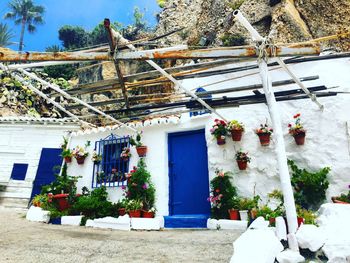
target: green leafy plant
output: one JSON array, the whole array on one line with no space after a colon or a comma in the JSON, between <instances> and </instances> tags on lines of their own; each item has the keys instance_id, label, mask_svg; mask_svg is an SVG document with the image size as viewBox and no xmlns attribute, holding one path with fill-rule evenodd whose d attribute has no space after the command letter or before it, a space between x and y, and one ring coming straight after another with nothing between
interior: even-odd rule
<instances>
[{"instance_id":1,"label":"green leafy plant","mask_svg":"<svg viewBox=\"0 0 350 263\"><path fill-rule=\"evenodd\" d=\"M288 164L292 172L292 176L291 181L293 187L296 204L300 205L303 208L308 209L317 210L326 198L326 192L328 188L329 184L327 176L330 172L330 168L328 167L323 168L316 172L310 172L305 169L301 169L296 165L294 161L288 159Z\"/></svg>"},{"instance_id":2,"label":"green leafy plant","mask_svg":"<svg viewBox=\"0 0 350 263\"><path fill-rule=\"evenodd\" d=\"M126 211L131 211L138 210L142 209L143 205L142 201L137 199L131 199L133 200L129 200L125 208L126 208Z\"/></svg>"},{"instance_id":3,"label":"green leafy plant","mask_svg":"<svg viewBox=\"0 0 350 263\"><path fill-rule=\"evenodd\" d=\"M238 201L236 188L231 184L232 172L224 172L217 169L215 172L216 176L211 180L210 185L211 190L210 192L210 196L207 200L211 202L211 218L220 219L225 219L229 218L228 210L238 207Z\"/></svg>"},{"instance_id":4,"label":"green leafy plant","mask_svg":"<svg viewBox=\"0 0 350 263\"><path fill-rule=\"evenodd\" d=\"M297 206L297 216L304 219L304 223L306 224L310 224L317 225L316 222L316 217L317 219L316 213L310 210L304 209L299 206Z\"/></svg>"},{"instance_id":5,"label":"green leafy plant","mask_svg":"<svg viewBox=\"0 0 350 263\"><path fill-rule=\"evenodd\" d=\"M151 180L151 174L147 171L146 166L142 158L138 164L138 166L133 168L128 175L128 183L127 187L122 187L125 188L125 194L128 200L139 200L142 202L144 210L148 210L152 207L154 207L155 199L155 188Z\"/></svg>"},{"instance_id":6,"label":"green leafy plant","mask_svg":"<svg viewBox=\"0 0 350 263\"><path fill-rule=\"evenodd\" d=\"M279 216L283 216L284 212L280 209L276 209L274 210L269 207L266 205L265 205L261 207L257 210L257 217L258 217L262 216L265 220L269 220L271 218L275 218Z\"/></svg>"},{"instance_id":7,"label":"green leafy plant","mask_svg":"<svg viewBox=\"0 0 350 263\"><path fill-rule=\"evenodd\" d=\"M240 198L238 204L238 209L241 210L251 210L255 208L256 210L258 207L258 201L260 200L260 196L256 195L258 196L254 196L254 198Z\"/></svg>"},{"instance_id":8,"label":"green leafy plant","mask_svg":"<svg viewBox=\"0 0 350 263\"><path fill-rule=\"evenodd\" d=\"M244 131L245 129L243 123L236 120L233 120L229 122L227 126L227 130L230 131L235 130L239 130Z\"/></svg>"},{"instance_id":9,"label":"green leafy plant","mask_svg":"<svg viewBox=\"0 0 350 263\"><path fill-rule=\"evenodd\" d=\"M219 39L221 39L223 46L229 47L230 46L242 46L246 44L246 40L245 37L239 34L234 34L226 33Z\"/></svg>"},{"instance_id":10,"label":"green leafy plant","mask_svg":"<svg viewBox=\"0 0 350 263\"><path fill-rule=\"evenodd\" d=\"M244 152L241 150L239 151L237 151L235 155L236 160L238 161L247 162L249 163L251 160L252 159L248 156L248 152Z\"/></svg>"},{"instance_id":11,"label":"green leafy plant","mask_svg":"<svg viewBox=\"0 0 350 263\"><path fill-rule=\"evenodd\" d=\"M68 158L73 156L73 152L69 149L64 149L61 154L62 157L64 158Z\"/></svg>"},{"instance_id":12,"label":"green leafy plant","mask_svg":"<svg viewBox=\"0 0 350 263\"><path fill-rule=\"evenodd\" d=\"M214 124L210 130L210 132L215 138L219 138L227 135L227 131L226 126L227 128L227 123L223 120L215 119L214 122Z\"/></svg>"},{"instance_id":13,"label":"green leafy plant","mask_svg":"<svg viewBox=\"0 0 350 263\"><path fill-rule=\"evenodd\" d=\"M137 132L135 139L132 135L129 140L130 140L130 144L133 146L138 147L143 146L142 141L141 143L142 136L142 132Z\"/></svg>"},{"instance_id":14,"label":"green leafy plant","mask_svg":"<svg viewBox=\"0 0 350 263\"><path fill-rule=\"evenodd\" d=\"M267 123L263 124L260 124L260 128L256 129L255 132L257 134L270 134L270 136L273 132L273 129L269 127Z\"/></svg>"},{"instance_id":15,"label":"green leafy plant","mask_svg":"<svg viewBox=\"0 0 350 263\"><path fill-rule=\"evenodd\" d=\"M295 123L294 125L290 124L288 124L289 130L289 135L290 133L293 137L294 136L301 133L305 133L306 131L301 123L301 119L300 118L301 114L299 113L293 116Z\"/></svg>"}]
</instances>

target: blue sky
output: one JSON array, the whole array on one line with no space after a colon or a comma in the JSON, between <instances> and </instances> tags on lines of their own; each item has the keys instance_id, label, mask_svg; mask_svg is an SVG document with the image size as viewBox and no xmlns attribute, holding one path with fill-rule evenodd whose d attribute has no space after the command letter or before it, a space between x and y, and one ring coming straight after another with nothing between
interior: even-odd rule
<instances>
[{"instance_id":1,"label":"blue sky","mask_svg":"<svg viewBox=\"0 0 350 263\"><path fill-rule=\"evenodd\" d=\"M33 35L25 31L24 42L25 45L24 50L31 51L43 51L48 46L55 44L60 44L58 37L58 31L61 26L66 25L74 25L81 26L88 30L92 29L105 18L110 18L111 21L117 21L125 25L131 24L133 19L133 10L136 5L145 13L145 17L150 25L155 25L156 21L155 14L161 11L155 0L33 0L36 4L45 6L46 11L44 16L45 24L37 26L37 31ZM8 10L7 4L9 0L0 0L0 13L1 21L9 25L13 30L16 36L12 41L19 42L20 26L15 26L12 21L3 19L3 16ZM17 50L19 46L10 46L10 48Z\"/></svg>"}]
</instances>

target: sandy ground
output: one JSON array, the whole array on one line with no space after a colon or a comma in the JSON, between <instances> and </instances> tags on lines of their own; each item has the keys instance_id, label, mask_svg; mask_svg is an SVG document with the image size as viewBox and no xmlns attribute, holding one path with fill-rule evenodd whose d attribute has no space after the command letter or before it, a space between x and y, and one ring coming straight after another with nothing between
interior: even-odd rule
<instances>
[{"instance_id":1,"label":"sandy ground","mask_svg":"<svg viewBox=\"0 0 350 263\"><path fill-rule=\"evenodd\" d=\"M50 225L26 221L24 212L5 209L0 209L0 262L24 262L28 263L51 262L72 262L76 263L85 262L228 262L232 254L232 242L242 233L237 231L189 230L140 231L120 231L68 226Z\"/></svg>"}]
</instances>

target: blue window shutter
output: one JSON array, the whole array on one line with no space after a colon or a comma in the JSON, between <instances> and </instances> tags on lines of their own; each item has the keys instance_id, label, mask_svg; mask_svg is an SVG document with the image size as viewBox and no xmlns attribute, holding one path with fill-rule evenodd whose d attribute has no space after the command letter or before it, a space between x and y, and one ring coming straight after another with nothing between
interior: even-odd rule
<instances>
[{"instance_id":1,"label":"blue window shutter","mask_svg":"<svg viewBox=\"0 0 350 263\"><path fill-rule=\"evenodd\" d=\"M16 180L25 180L26 175L28 167L28 164L24 164L16 163L13 166L13 167L11 175L11 179Z\"/></svg>"}]
</instances>

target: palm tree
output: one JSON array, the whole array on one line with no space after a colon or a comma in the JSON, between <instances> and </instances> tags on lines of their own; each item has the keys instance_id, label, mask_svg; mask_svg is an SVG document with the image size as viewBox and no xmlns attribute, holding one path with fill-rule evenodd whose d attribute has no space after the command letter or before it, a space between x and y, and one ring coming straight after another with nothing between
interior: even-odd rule
<instances>
[{"instance_id":1,"label":"palm tree","mask_svg":"<svg viewBox=\"0 0 350 263\"><path fill-rule=\"evenodd\" d=\"M6 19L13 19L16 25L21 25L21 30L19 46L19 51L22 51L23 47L23 42L25 27L27 26L28 33L34 33L36 30L35 24L43 24L44 22L42 15L44 14L45 10L43 6L37 5L34 4L33 0L13 0L8 4L11 12L6 13L4 17Z\"/></svg>"},{"instance_id":2,"label":"palm tree","mask_svg":"<svg viewBox=\"0 0 350 263\"><path fill-rule=\"evenodd\" d=\"M0 47L5 47L10 45L14 43L10 41L14 36L12 32L8 27L6 24L0 23Z\"/></svg>"}]
</instances>

